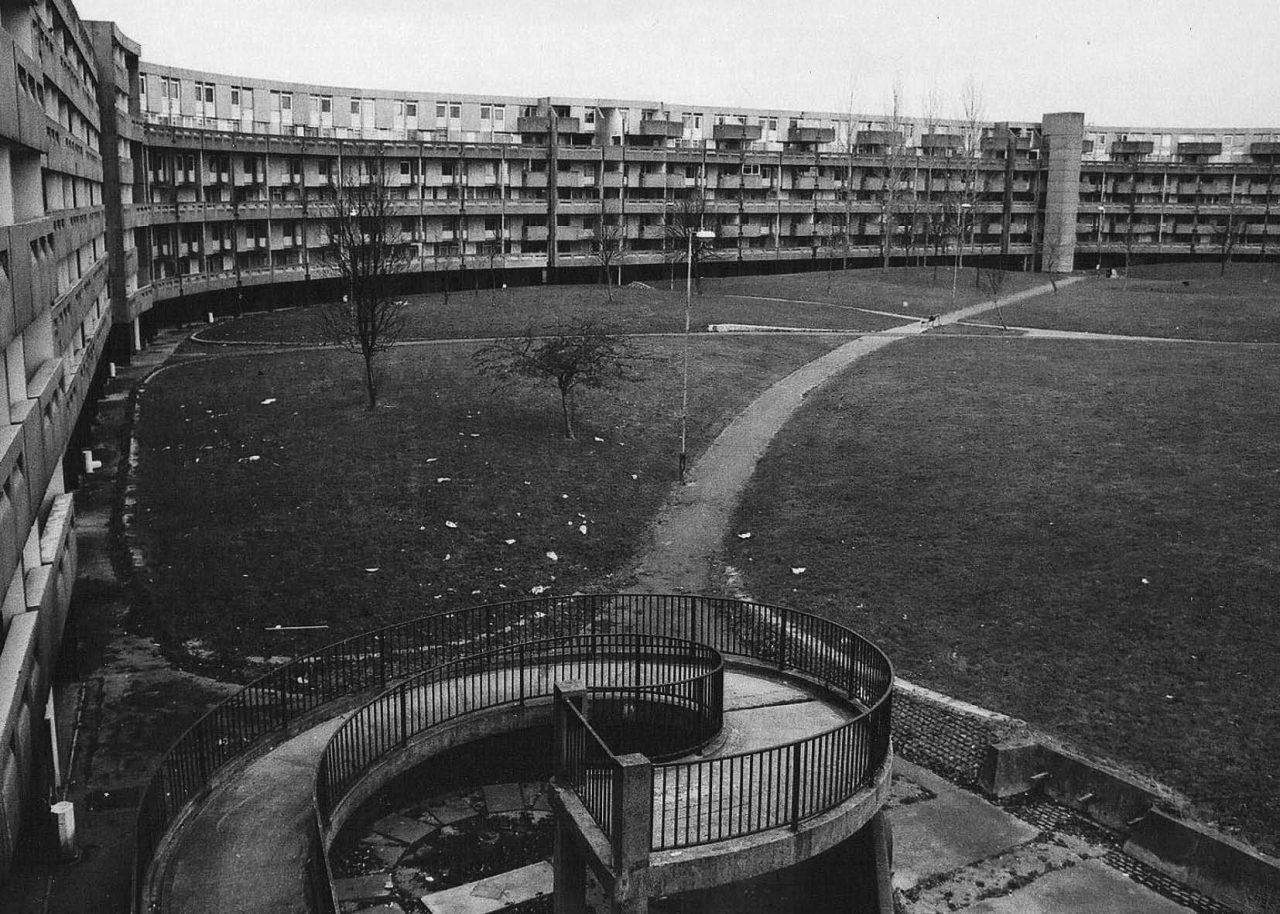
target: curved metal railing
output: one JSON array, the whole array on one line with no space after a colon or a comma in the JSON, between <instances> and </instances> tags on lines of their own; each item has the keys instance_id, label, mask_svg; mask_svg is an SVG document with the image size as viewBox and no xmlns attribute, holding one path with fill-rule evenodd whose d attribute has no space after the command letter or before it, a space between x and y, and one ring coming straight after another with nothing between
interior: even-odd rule
<instances>
[{"instance_id":1,"label":"curved metal railing","mask_svg":"<svg viewBox=\"0 0 1280 914\"><path fill-rule=\"evenodd\" d=\"M152 858L169 827L188 804L199 799L218 770L269 740L288 733L300 718L331 702L377 689L446 662L500 647L567 635L627 632L662 635L706 644L723 653L801 672L845 696L858 707L870 730L841 785L859 782L855 775L875 771L888 753L888 716L893 674L889 659L872 644L845 627L790 609L724 598L638 594L553 597L487 605L415 619L336 642L271 671L214 707L186 730L163 756L144 791L137 810L133 897L136 912L144 910L143 895ZM800 810L817 810L820 803L804 801ZM308 860L308 868L323 869L324 860Z\"/></svg>"},{"instance_id":2,"label":"curved metal railing","mask_svg":"<svg viewBox=\"0 0 1280 914\"><path fill-rule=\"evenodd\" d=\"M328 827L337 806L371 768L424 732L468 714L551 695L557 682L582 681L592 697L592 718L608 732L644 731L643 748L656 747L664 757L689 753L720 731L724 667L720 653L706 645L660 635L614 633L597 635L573 635L511 645L449 661L401 681L364 704L329 738L317 769L315 796L321 822Z\"/></svg>"}]
</instances>

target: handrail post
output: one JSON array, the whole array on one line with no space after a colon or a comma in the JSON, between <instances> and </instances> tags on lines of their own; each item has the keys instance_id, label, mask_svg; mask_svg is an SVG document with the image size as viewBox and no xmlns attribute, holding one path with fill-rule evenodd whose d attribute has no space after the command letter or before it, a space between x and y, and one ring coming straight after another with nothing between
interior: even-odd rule
<instances>
[{"instance_id":1,"label":"handrail post","mask_svg":"<svg viewBox=\"0 0 1280 914\"><path fill-rule=\"evenodd\" d=\"M788 611L784 607L781 611L781 619L779 635L779 641L778 664L779 670L785 669L786 663L787 644L789 632L789 620L790 616Z\"/></svg>"},{"instance_id":2,"label":"handrail post","mask_svg":"<svg viewBox=\"0 0 1280 914\"><path fill-rule=\"evenodd\" d=\"M624 903L633 899L647 897L647 876L652 838L653 794L653 768L648 758L641 754L633 753L619 756L615 760L612 819L614 868L616 876L613 892L615 910L621 910Z\"/></svg>"},{"instance_id":3,"label":"handrail post","mask_svg":"<svg viewBox=\"0 0 1280 914\"><path fill-rule=\"evenodd\" d=\"M799 827L800 815L801 769L801 756L802 742L797 742L792 745L791 772L791 831L797 831Z\"/></svg>"},{"instance_id":4,"label":"handrail post","mask_svg":"<svg viewBox=\"0 0 1280 914\"><path fill-rule=\"evenodd\" d=\"M564 779L567 773L568 753L567 749L568 731L568 716L567 705L572 704L586 716L586 687L583 681L566 681L553 683L554 749L555 754L553 772L556 779Z\"/></svg>"},{"instance_id":5,"label":"handrail post","mask_svg":"<svg viewBox=\"0 0 1280 914\"><path fill-rule=\"evenodd\" d=\"M407 689L407 683L403 682L398 686L401 727L401 746L407 746L409 736L408 729L408 712Z\"/></svg>"}]
</instances>

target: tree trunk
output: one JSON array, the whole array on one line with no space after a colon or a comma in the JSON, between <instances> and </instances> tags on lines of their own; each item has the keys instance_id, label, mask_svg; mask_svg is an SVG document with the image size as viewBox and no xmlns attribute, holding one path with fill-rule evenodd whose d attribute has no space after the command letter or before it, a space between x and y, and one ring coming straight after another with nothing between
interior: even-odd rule
<instances>
[{"instance_id":1,"label":"tree trunk","mask_svg":"<svg viewBox=\"0 0 1280 914\"><path fill-rule=\"evenodd\" d=\"M377 382L372 353L364 355L365 371L365 383L368 400L368 405L371 410L376 408L377 402Z\"/></svg>"},{"instance_id":2,"label":"tree trunk","mask_svg":"<svg viewBox=\"0 0 1280 914\"><path fill-rule=\"evenodd\" d=\"M561 388L562 404L562 413L564 437L568 440L575 440L575 435L573 425L573 413L574 413L572 388Z\"/></svg>"}]
</instances>

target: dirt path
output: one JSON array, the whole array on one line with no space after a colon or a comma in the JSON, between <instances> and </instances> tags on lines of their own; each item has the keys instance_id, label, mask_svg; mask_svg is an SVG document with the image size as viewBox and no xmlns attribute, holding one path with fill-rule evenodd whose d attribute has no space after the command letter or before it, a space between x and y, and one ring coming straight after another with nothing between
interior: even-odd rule
<instances>
[{"instance_id":1,"label":"dirt path","mask_svg":"<svg viewBox=\"0 0 1280 914\"><path fill-rule=\"evenodd\" d=\"M754 469L770 442L801 404L808 393L868 355L899 340L920 335L933 327L956 323L997 307L990 301L945 313L932 322L914 320L874 335L864 335L799 368L769 388L737 416L690 468L690 485L678 487L655 521L650 544L634 562L628 577L631 592L713 592L719 589L724 576L718 558L731 516ZM1048 283L1005 297L1002 306L1050 292ZM1075 277L1059 281L1060 287L1079 280Z\"/></svg>"}]
</instances>

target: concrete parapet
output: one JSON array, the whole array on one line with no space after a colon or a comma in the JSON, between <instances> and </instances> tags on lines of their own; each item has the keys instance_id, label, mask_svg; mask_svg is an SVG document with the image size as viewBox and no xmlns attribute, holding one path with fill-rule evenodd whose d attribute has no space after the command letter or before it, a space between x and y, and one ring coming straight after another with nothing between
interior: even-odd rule
<instances>
[{"instance_id":1,"label":"concrete parapet","mask_svg":"<svg viewBox=\"0 0 1280 914\"><path fill-rule=\"evenodd\" d=\"M1153 809L1137 824L1123 849L1127 854L1220 901L1248 914L1273 914L1280 911L1280 860L1257 852L1236 841L1197 824L1180 820L1160 809Z\"/></svg>"},{"instance_id":2,"label":"concrete parapet","mask_svg":"<svg viewBox=\"0 0 1280 914\"><path fill-rule=\"evenodd\" d=\"M980 775L981 786L988 795L1003 798L1039 789L1046 795L1063 805L1081 812L1103 825L1126 832L1159 801L1170 799L1153 786L1140 783L1137 779L1061 748L1027 737L1019 737L989 746Z\"/></svg>"}]
</instances>

